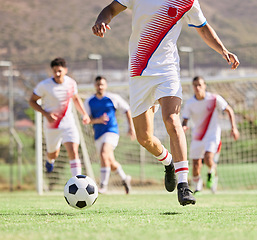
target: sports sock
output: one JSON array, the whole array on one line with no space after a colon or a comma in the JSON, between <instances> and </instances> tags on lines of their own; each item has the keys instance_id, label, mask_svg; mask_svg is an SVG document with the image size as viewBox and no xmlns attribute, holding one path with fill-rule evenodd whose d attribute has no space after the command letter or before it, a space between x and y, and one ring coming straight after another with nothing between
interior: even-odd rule
<instances>
[{"instance_id":1,"label":"sports sock","mask_svg":"<svg viewBox=\"0 0 257 240\"><path fill-rule=\"evenodd\" d=\"M160 156L155 156L158 160L158 161L162 162L163 165L168 166L172 161L172 156L164 146L162 144L163 150L162 154L158 155Z\"/></svg>"},{"instance_id":2,"label":"sports sock","mask_svg":"<svg viewBox=\"0 0 257 240\"><path fill-rule=\"evenodd\" d=\"M110 175L111 169L110 167L101 167L101 182L100 180L101 186L107 186L108 184Z\"/></svg>"},{"instance_id":3,"label":"sports sock","mask_svg":"<svg viewBox=\"0 0 257 240\"><path fill-rule=\"evenodd\" d=\"M188 165L188 161L182 161L174 163L175 170L176 176L177 174L177 179L178 183L186 182L187 184L188 180L188 171L189 173Z\"/></svg>"},{"instance_id":4,"label":"sports sock","mask_svg":"<svg viewBox=\"0 0 257 240\"><path fill-rule=\"evenodd\" d=\"M201 191L203 186L202 187L203 183L202 179L200 175L196 176L193 176L192 181L193 179L192 184L193 182L193 186L195 190L196 191Z\"/></svg>"},{"instance_id":5,"label":"sports sock","mask_svg":"<svg viewBox=\"0 0 257 240\"><path fill-rule=\"evenodd\" d=\"M55 159L51 159L47 158L47 161L51 164L53 164L55 161Z\"/></svg>"},{"instance_id":6,"label":"sports sock","mask_svg":"<svg viewBox=\"0 0 257 240\"><path fill-rule=\"evenodd\" d=\"M81 175L81 163L80 159L73 159L75 160L70 160L70 167L72 176Z\"/></svg>"},{"instance_id":7,"label":"sports sock","mask_svg":"<svg viewBox=\"0 0 257 240\"><path fill-rule=\"evenodd\" d=\"M116 169L116 173L118 173L122 180L125 180L127 176L126 175L121 165Z\"/></svg>"}]
</instances>

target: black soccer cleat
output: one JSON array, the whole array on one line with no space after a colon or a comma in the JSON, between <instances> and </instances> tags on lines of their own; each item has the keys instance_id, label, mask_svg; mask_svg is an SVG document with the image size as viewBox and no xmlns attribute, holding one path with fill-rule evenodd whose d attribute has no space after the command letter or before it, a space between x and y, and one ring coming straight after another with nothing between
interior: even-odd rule
<instances>
[{"instance_id":1,"label":"black soccer cleat","mask_svg":"<svg viewBox=\"0 0 257 240\"><path fill-rule=\"evenodd\" d=\"M173 192L176 187L177 181L175 173L175 169L173 164L171 161L170 165L166 166L165 167L165 187L168 192Z\"/></svg>"},{"instance_id":2,"label":"black soccer cleat","mask_svg":"<svg viewBox=\"0 0 257 240\"><path fill-rule=\"evenodd\" d=\"M179 183L177 187L178 193L178 200L180 204L184 206L190 204L195 204L196 202L196 201L192 194L193 193L188 187L188 183L184 182L183 183Z\"/></svg>"}]
</instances>

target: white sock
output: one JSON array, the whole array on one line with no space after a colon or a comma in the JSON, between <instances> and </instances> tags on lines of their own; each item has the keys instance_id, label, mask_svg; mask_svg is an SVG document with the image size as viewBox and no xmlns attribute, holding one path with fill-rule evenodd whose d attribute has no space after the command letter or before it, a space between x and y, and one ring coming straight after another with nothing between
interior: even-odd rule
<instances>
[{"instance_id":1,"label":"white sock","mask_svg":"<svg viewBox=\"0 0 257 240\"><path fill-rule=\"evenodd\" d=\"M175 170L176 176L177 174L177 179L178 183L186 182L187 184L188 180L188 171L189 173L188 165L188 161L182 161L174 163Z\"/></svg>"},{"instance_id":2,"label":"white sock","mask_svg":"<svg viewBox=\"0 0 257 240\"><path fill-rule=\"evenodd\" d=\"M160 156L154 156L161 162L162 162L163 165L168 166L172 161L172 156L164 146L162 144L163 150L162 154L158 155Z\"/></svg>"},{"instance_id":3,"label":"white sock","mask_svg":"<svg viewBox=\"0 0 257 240\"><path fill-rule=\"evenodd\" d=\"M81 163L80 159L73 159L75 160L70 160L70 167L72 176L81 175Z\"/></svg>"},{"instance_id":4,"label":"white sock","mask_svg":"<svg viewBox=\"0 0 257 240\"><path fill-rule=\"evenodd\" d=\"M200 175L198 176L193 176L192 181L193 179L192 184L193 182L193 186L195 190L196 191L201 191L203 187L203 181Z\"/></svg>"},{"instance_id":5,"label":"white sock","mask_svg":"<svg viewBox=\"0 0 257 240\"><path fill-rule=\"evenodd\" d=\"M111 169L110 167L101 167L101 181L100 179L101 186L107 186L108 184L110 175Z\"/></svg>"},{"instance_id":6,"label":"white sock","mask_svg":"<svg viewBox=\"0 0 257 240\"><path fill-rule=\"evenodd\" d=\"M117 168L116 172L118 173L122 180L125 180L127 176L126 175L124 171L121 166L121 165Z\"/></svg>"},{"instance_id":7,"label":"white sock","mask_svg":"<svg viewBox=\"0 0 257 240\"><path fill-rule=\"evenodd\" d=\"M48 157L47 161L52 164L55 162L55 159L49 159Z\"/></svg>"}]
</instances>

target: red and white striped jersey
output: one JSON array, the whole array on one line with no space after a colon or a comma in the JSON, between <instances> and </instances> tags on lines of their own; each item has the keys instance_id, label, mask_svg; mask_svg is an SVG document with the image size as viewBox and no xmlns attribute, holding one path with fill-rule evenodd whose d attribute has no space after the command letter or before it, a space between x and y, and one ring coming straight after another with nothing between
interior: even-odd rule
<instances>
[{"instance_id":1,"label":"red and white striped jersey","mask_svg":"<svg viewBox=\"0 0 257 240\"><path fill-rule=\"evenodd\" d=\"M220 95L213 94L206 91L206 97L202 100L198 100L194 97L190 98L185 104L183 111L183 115L182 115L184 119L191 119L194 125L192 129L192 140L201 140L204 138L214 138L219 137L220 139L221 129L219 123L218 110L225 110L228 104Z\"/></svg>"},{"instance_id":2,"label":"red and white striped jersey","mask_svg":"<svg viewBox=\"0 0 257 240\"><path fill-rule=\"evenodd\" d=\"M74 95L78 93L77 87L77 83L71 78L67 76L64 76L64 82L60 84L56 83L53 78L49 78L42 81L36 86L33 93L42 98L42 107L45 111L50 112L56 114L58 118L57 121L52 124L49 123L45 117L44 120L45 127L52 128L65 128L70 126L75 123L74 118L72 111L71 99Z\"/></svg>"},{"instance_id":3,"label":"red and white striped jersey","mask_svg":"<svg viewBox=\"0 0 257 240\"><path fill-rule=\"evenodd\" d=\"M116 0L116 1L132 10L132 32L129 44L129 51L130 59L129 63L130 75L131 77L140 76L153 76L162 75L177 76L179 69L179 58L176 43L181 31L183 20L186 20L189 26L196 27L200 27L206 25L206 20L200 8L198 0Z\"/></svg>"}]
</instances>

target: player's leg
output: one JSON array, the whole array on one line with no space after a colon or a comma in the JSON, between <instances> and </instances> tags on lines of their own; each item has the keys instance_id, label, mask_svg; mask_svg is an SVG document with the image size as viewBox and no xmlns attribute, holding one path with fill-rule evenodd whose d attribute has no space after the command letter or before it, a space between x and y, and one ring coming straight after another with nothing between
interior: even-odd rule
<instances>
[{"instance_id":1,"label":"player's leg","mask_svg":"<svg viewBox=\"0 0 257 240\"><path fill-rule=\"evenodd\" d=\"M122 183L125 189L126 194L128 194L130 190L130 186L131 178L130 176L126 175L121 165L116 160L114 154L114 149L113 145L107 142L106 141L103 145L101 153L101 166L102 170L104 170L104 168L110 168L110 171L116 172L120 177L122 181ZM102 171L103 178L101 181L102 188L107 188L109 177L109 173L107 177L107 171ZM105 172L105 177L104 175Z\"/></svg>"},{"instance_id":2,"label":"player's leg","mask_svg":"<svg viewBox=\"0 0 257 240\"><path fill-rule=\"evenodd\" d=\"M203 185L203 181L201 177L202 160L201 158L199 159L193 159L193 168L192 172L193 178L192 180L194 188L194 193L196 193L202 191Z\"/></svg>"},{"instance_id":3,"label":"player's leg","mask_svg":"<svg viewBox=\"0 0 257 240\"><path fill-rule=\"evenodd\" d=\"M48 173L52 172L54 168L54 163L56 158L59 156L60 148L55 151L53 152L48 153L50 152L47 152L47 158L45 166Z\"/></svg>"},{"instance_id":4,"label":"player's leg","mask_svg":"<svg viewBox=\"0 0 257 240\"><path fill-rule=\"evenodd\" d=\"M222 145L222 143L220 140L216 153L214 155L213 162L214 160L215 176L215 180L213 186L212 185L211 189L214 194L217 190L218 184L218 173L217 168L220 154Z\"/></svg>"},{"instance_id":5,"label":"player's leg","mask_svg":"<svg viewBox=\"0 0 257 240\"><path fill-rule=\"evenodd\" d=\"M215 182L215 164L213 160L214 156L214 153L212 152L207 152L209 151L205 152L204 158L204 162L208 168L207 181L206 185L208 189L209 188L212 188Z\"/></svg>"},{"instance_id":6,"label":"player's leg","mask_svg":"<svg viewBox=\"0 0 257 240\"><path fill-rule=\"evenodd\" d=\"M78 143L70 142L65 142L64 145L66 149L69 159L71 172L72 176L80 175L82 174L81 161L79 157L78 151L79 145Z\"/></svg>"},{"instance_id":7,"label":"player's leg","mask_svg":"<svg viewBox=\"0 0 257 240\"><path fill-rule=\"evenodd\" d=\"M62 142L64 145L68 154L70 165L71 172L72 176L81 175L82 171L81 164L81 159L80 161L78 150L80 141L78 129L73 125L69 127L71 128L65 129L64 128L62 132L63 136L63 140Z\"/></svg>"},{"instance_id":8,"label":"player's leg","mask_svg":"<svg viewBox=\"0 0 257 240\"><path fill-rule=\"evenodd\" d=\"M58 130L60 129L51 129L45 128L44 130L44 134L46 142L47 155L47 159L45 165L47 173L48 173L52 172L54 168L54 164L55 160L59 155L62 138L61 137L61 131Z\"/></svg>"},{"instance_id":9,"label":"player's leg","mask_svg":"<svg viewBox=\"0 0 257 240\"><path fill-rule=\"evenodd\" d=\"M140 144L141 145L158 159L165 167L165 186L167 190L167 191L171 192L175 189L176 185L176 180L175 171L172 160L172 156L171 155L168 151L161 143L159 139L153 135L154 129L153 130L154 122L154 107L152 107L145 112L133 118L133 121L136 133L137 139Z\"/></svg>"},{"instance_id":10,"label":"player's leg","mask_svg":"<svg viewBox=\"0 0 257 240\"><path fill-rule=\"evenodd\" d=\"M177 97L164 97L159 100L160 104L162 108L162 114L164 123L168 134L170 138L170 144L171 152L173 157L175 170L177 176L178 184L177 189L178 187L178 199L181 205L191 204L195 204L195 199L191 193L192 193L188 186L188 172L187 147L185 135L182 127L179 115L181 107L181 99Z\"/></svg>"}]
</instances>

